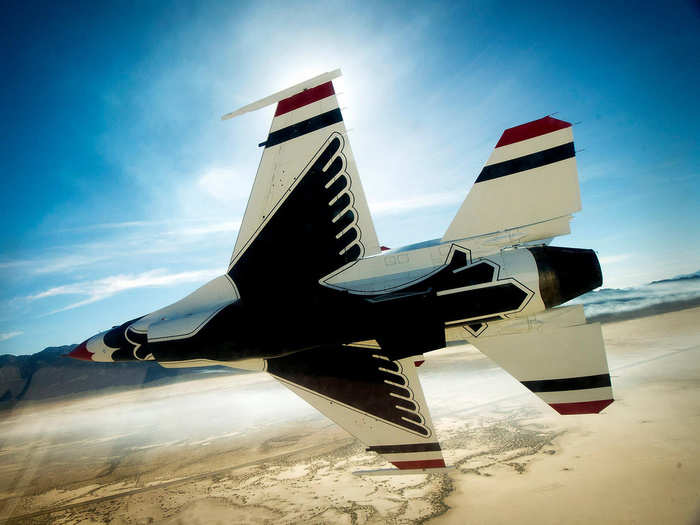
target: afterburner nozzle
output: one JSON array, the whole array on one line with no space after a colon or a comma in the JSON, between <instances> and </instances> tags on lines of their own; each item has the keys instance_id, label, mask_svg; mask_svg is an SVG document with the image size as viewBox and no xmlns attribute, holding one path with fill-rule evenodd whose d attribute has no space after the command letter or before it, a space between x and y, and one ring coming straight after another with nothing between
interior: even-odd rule
<instances>
[{"instance_id":1,"label":"afterburner nozzle","mask_svg":"<svg viewBox=\"0 0 700 525\"><path fill-rule=\"evenodd\" d=\"M538 269L540 290L542 298L547 308L555 307L596 288L602 286L602 273L598 259L594 250L545 246L528 248L533 255Z\"/></svg>"}]
</instances>

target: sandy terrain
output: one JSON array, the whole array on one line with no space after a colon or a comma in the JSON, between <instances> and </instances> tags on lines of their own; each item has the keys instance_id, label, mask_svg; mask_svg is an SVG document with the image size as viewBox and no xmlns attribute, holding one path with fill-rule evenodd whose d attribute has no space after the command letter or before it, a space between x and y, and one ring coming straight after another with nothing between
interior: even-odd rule
<instances>
[{"instance_id":1,"label":"sandy terrain","mask_svg":"<svg viewBox=\"0 0 700 525\"><path fill-rule=\"evenodd\" d=\"M222 377L79 400L21 406L0 418L0 519L15 523L412 523L661 523L700 523L700 308L603 325L617 401L600 415L560 417L470 346L435 352L421 369L421 377L447 461L456 468L448 475L379 477L356 477L352 471L387 467L383 461L265 375Z\"/></svg>"}]
</instances>

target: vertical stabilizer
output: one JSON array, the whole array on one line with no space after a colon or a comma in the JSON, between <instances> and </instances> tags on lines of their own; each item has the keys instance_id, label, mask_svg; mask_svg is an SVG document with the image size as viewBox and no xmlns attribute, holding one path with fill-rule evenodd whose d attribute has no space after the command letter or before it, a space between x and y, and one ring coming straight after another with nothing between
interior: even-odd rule
<instances>
[{"instance_id":1,"label":"vertical stabilizer","mask_svg":"<svg viewBox=\"0 0 700 525\"><path fill-rule=\"evenodd\" d=\"M571 124L551 117L544 118L509 129L504 132L443 238L443 242L490 234L519 228L523 230L523 239L534 240L568 233L568 216L581 208L577 171Z\"/></svg>"},{"instance_id":2,"label":"vertical stabilizer","mask_svg":"<svg viewBox=\"0 0 700 525\"><path fill-rule=\"evenodd\" d=\"M277 105L267 140L260 144L264 150L230 263L228 275L238 284L261 281L255 277L262 275L271 287L273 279L279 285L294 280L298 283L310 283L356 259L381 252L348 138L332 80L341 73L337 71L322 75L242 108L224 117L235 116L277 101Z\"/></svg>"}]
</instances>

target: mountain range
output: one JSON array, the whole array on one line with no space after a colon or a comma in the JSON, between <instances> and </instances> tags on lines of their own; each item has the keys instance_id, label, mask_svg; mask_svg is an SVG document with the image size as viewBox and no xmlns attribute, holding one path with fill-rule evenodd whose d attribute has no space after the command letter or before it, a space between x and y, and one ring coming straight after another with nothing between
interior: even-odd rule
<instances>
[{"instance_id":1,"label":"mountain range","mask_svg":"<svg viewBox=\"0 0 700 525\"><path fill-rule=\"evenodd\" d=\"M32 355L0 355L0 409L12 408L18 401L36 401L67 396L83 396L109 390L124 390L159 385L206 376L212 373L225 373L232 374L245 372L223 367L171 369L165 368L152 361L107 363L89 362L61 357L73 349L76 345L49 347Z\"/></svg>"}]
</instances>

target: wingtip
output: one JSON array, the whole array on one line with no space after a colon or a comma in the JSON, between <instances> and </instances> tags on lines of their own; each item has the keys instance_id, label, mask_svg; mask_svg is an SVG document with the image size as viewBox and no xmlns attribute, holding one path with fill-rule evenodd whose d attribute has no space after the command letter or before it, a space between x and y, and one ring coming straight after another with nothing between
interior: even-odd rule
<instances>
[{"instance_id":1,"label":"wingtip","mask_svg":"<svg viewBox=\"0 0 700 525\"><path fill-rule=\"evenodd\" d=\"M608 406L613 403L614 399L608 399L604 400L593 401L560 403L550 403L550 406L560 414L563 415L598 414L599 413Z\"/></svg>"}]
</instances>

